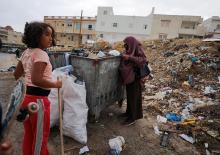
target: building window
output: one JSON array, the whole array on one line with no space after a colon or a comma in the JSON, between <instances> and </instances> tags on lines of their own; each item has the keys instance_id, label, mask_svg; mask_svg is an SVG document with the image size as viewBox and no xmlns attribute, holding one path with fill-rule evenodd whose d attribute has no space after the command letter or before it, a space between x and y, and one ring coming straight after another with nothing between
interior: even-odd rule
<instances>
[{"instance_id":1,"label":"building window","mask_svg":"<svg viewBox=\"0 0 220 155\"><path fill-rule=\"evenodd\" d=\"M167 34L161 33L159 35L159 39L167 39Z\"/></svg>"},{"instance_id":2,"label":"building window","mask_svg":"<svg viewBox=\"0 0 220 155\"><path fill-rule=\"evenodd\" d=\"M161 20L161 27L169 27L171 21L169 20Z\"/></svg>"},{"instance_id":3,"label":"building window","mask_svg":"<svg viewBox=\"0 0 220 155\"><path fill-rule=\"evenodd\" d=\"M76 23L76 29L79 30L80 30L80 23Z\"/></svg>"},{"instance_id":4,"label":"building window","mask_svg":"<svg viewBox=\"0 0 220 155\"><path fill-rule=\"evenodd\" d=\"M92 25L88 25L88 30L92 30Z\"/></svg>"},{"instance_id":5,"label":"building window","mask_svg":"<svg viewBox=\"0 0 220 155\"><path fill-rule=\"evenodd\" d=\"M92 39L92 35L87 35L87 39Z\"/></svg>"},{"instance_id":6,"label":"building window","mask_svg":"<svg viewBox=\"0 0 220 155\"><path fill-rule=\"evenodd\" d=\"M182 21L181 28L186 29L195 29L196 27L196 22L188 21Z\"/></svg>"},{"instance_id":7,"label":"building window","mask_svg":"<svg viewBox=\"0 0 220 155\"><path fill-rule=\"evenodd\" d=\"M72 35L71 40L74 41L74 36L73 37Z\"/></svg>"},{"instance_id":8,"label":"building window","mask_svg":"<svg viewBox=\"0 0 220 155\"><path fill-rule=\"evenodd\" d=\"M64 24L61 25L64 26Z\"/></svg>"},{"instance_id":9,"label":"building window","mask_svg":"<svg viewBox=\"0 0 220 155\"><path fill-rule=\"evenodd\" d=\"M102 34L100 34L100 38L103 38L105 36Z\"/></svg>"},{"instance_id":10,"label":"building window","mask_svg":"<svg viewBox=\"0 0 220 155\"><path fill-rule=\"evenodd\" d=\"M216 30L220 31L218 30L220 30L220 25L219 24L216 26Z\"/></svg>"},{"instance_id":11,"label":"building window","mask_svg":"<svg viewBox=\"0 0 220 155\"><path fill-rule=\"evenodd\" d=\"M106 15L107 15L108 11L107 13L107 10L104 10L103 14Z\"/></svg>"},{"instance_id":12,"label":"building window","mask_svg":"<svg viewBox=\"0 0 220 155\"><path fill-rule=\"evenodd\" d=\"M113 27L118 27L118 23L113 23Z\"/></svg>"},{"instance_id":13,"label":"building window","mask_svg":"<svg viewBox=\"0 0 220 155\"><path fill-rule=\"evenodd\" d=\"M144 25L144 29L146 30L148 26L149 25Z\"/></svg>"},{"instance_id":14,"label":"building window","mask_svg":"<svg viewBox=\"0 0 220 155\"><path fill-rule=\"evenodd\" d=\"M72 27L72 24L69 24L66 26L71 27Z\"/></svg>"}]
</instances>

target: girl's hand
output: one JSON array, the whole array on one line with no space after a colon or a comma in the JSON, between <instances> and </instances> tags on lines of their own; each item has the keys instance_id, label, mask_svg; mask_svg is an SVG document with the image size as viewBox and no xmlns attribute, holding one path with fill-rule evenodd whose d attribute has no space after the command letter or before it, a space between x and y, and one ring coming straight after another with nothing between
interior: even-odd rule
<instances>
[{"instance_id":1,"label":"girl's hand","mask_svg":"<svg viewBox=\"0 0 220 155\"><path fill-rule=\"evenodd\" d=\"M57 80L56 83L56 88L61 88L62 86L62 81L61 80Z\"/></svg>"},{"instance_id":2,"label":"girl's hand","mask_svg":"<svg viewBox=\"0 0 220 155\"><path fill-rule=\"evenodd\" d=\"M0 144L0 154L3 155L12 155L13 149L12 150L12 145L11 141L8 140Z\"/></svg>"}]
</instances>

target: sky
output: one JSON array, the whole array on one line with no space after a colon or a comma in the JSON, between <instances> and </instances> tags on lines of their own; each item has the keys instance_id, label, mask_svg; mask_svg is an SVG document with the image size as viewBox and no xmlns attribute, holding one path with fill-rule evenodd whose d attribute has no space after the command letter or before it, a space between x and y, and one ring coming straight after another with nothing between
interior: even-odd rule
<instances>
[{"instance_id":1,"label":"sky","mask_svg":"<svg viewBox=\"0 0 220 155\"><path fill-rule=\"evenodd\" d=\"M149 15L153 7L155 7L155 14L185 15L190 15L201 16L204 20L212 16L220 16L220 10L219 8L220 4L220 0L0 0L0 26L5 26L10 25L15 31L19 32L23 32L24 26L26 22L37 21L43 21L44 16L80 16L81 10L83 10L83 16L88 16L93 17L97 15L97 8L100 6L106 6L113 7L114 14L117 15L145 16Z\"/></svg>"}]
</instances>

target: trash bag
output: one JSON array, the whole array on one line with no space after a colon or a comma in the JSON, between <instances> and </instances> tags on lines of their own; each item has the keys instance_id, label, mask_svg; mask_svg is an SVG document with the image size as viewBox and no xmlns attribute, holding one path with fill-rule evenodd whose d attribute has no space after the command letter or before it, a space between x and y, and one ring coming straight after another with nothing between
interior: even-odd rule
<instances>
[{"instance_id":1,"label":"trash bag","mask_svg":"<svg viewBox=\"0 0 220 155\"><path fill-rule=\"evenodd\" d=\"M88 112L88 107L86 103L86 92L85 83L79 84L75 83L75 78L68 76L68 77L63 84L63 98L64 104L63 123L63 131L64 135L68 136L74 139L82 144L86 144L87 142L87 131L86 127Z\"/></svg>"}]
</instances>

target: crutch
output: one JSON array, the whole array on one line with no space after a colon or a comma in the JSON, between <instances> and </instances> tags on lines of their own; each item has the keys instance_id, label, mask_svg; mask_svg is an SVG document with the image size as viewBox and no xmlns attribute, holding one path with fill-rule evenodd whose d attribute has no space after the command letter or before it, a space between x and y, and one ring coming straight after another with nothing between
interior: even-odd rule
<instances>
[{"instance_id":1,"label":"crutch","mask_svg":"<svg viewBox=\"0 0 220 155\"><path fill-rule=\"evenodd\" d=\"M62 122L63 124L62 119L62 104L61 97L60 88L58 88L58 99L59 113L59 122L60 136L61 148L60 152L61 150L61 155L64 155L64 150L63 135L63 126ZM59 80L59 77L57 77L57 80Z\"/></svg>"}]
</instances>

